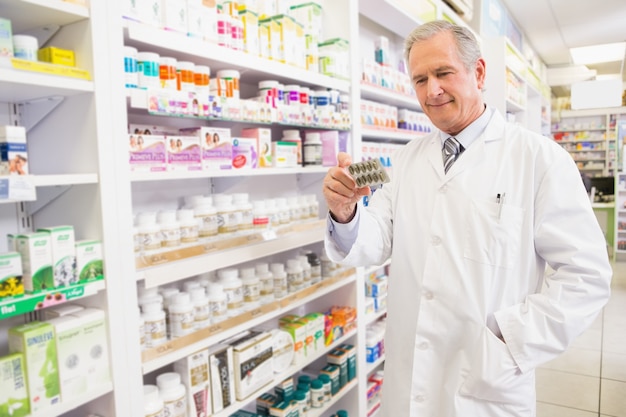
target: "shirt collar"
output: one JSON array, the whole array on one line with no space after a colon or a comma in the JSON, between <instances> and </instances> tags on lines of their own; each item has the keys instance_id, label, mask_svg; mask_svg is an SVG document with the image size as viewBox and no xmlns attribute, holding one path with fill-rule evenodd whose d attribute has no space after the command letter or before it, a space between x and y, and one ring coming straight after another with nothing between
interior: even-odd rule
<instances>
[{"instance_id":1,"label":"shirt collar","mask_svg":"<svg viewBox=\"0 0 626 417\"><path fill-rule=\"evenodd\" d=\"M489 106L485 106L485 109L481 115L458 134L455 137L466 150L482 133L483 133L489 122L493 113L493 109ZM439 131L439 135L442 148L446 139L451 136L445 132Z\"/></svg>"}]
</instances>

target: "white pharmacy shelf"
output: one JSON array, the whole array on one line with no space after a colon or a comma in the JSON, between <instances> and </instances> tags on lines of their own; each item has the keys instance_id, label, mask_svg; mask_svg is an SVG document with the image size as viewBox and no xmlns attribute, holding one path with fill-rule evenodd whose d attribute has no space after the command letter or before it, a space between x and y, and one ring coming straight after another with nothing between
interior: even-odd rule
<instances>
[{"instance_id":1,"label":"white pharmacy shelf","mask_svg":"<svg viewBox=\"0 0 626 417\"><path fill-rule=\"evenodd\" d=\"M381 311L370 314L369 314L364 318L366 327L371 324L375 322L382 317L387 313L387 309Z\"/></svg>"},{"instance_id":2,"label":"white pharmacy shelf","mask_svg":"<svg viewBox=\"0 0 626 417\"><path fill-rule=\"evenodd\" d=\"M27 30L30 29L53 25L57 25L62 26L86 19L90 16L87 7L82 5L60 0L0 0L0 13L3 17L11 20L13 34L22 33Z\"/></svg>"},{"instance_id":3,"label":"white pharmacy shelf","mask_svg":"<svg viewBox=\"0 0 626 417\"><path fill-rule=\"evenodd\" d=\"M214 324L209 327L179 338L173 339L159 346L143 351L142 355L144 375L154 371L205 348L272 319L288 313L294 309L314 300L322 297L354 282L356 278L352 269L331 278L327 278L316 284L286 297L244 312L239 315Z\"/></svg>"},{"instance_id":4,"label":"white pharmacy shelf","mask_svg":"<svg viewBox=\"0 0 626 417\"><path fill-rule=\"evenodd\" d=\"M350 81L331 77L289 65L255 56L242 51L237 51L177 33L158 29L144 24L126 21L125 44L131 46L157 53L162 56L174 56L180 60L190 61L198 64L202 61L210 61L211 72L215 73L222 69L235 69L243 72L249 70L244 74L245 82L257 83L262 80L278 78L284 80L288 80L309 86L318 86L348 92L350 88Z\"/></svg>"},{"instance_id":5,"label":"white pharmacy shelf","mask_svg":"<svg viewBox=\"0 0 626 417\"><path fill-rule=\"evenodd\" d=\"M73 174L51 175L33 175L33 182L36 187L61 186L68 185L94 184L98 183L98 174L94 173L89 173L85 174Z\"/></svg>"},{"instance_id":6,"label":"white pharmacy shelf","mask_svg":"<svg viewBox=\"0 0 626 417\"><path fill-rule=\"evenodd\" d=\"M240 177L247 176L264 176L283 175L306 174L324 174L328 171L329 167L299 167L295 168L267 168L245 169L216 170L206 171L177 171L155 172L131 172L131 181L136 182L159 181L188 179L207 178Z\"/></svg>"},{"instance_id":7,"label":"white pharmacy shelf","mask_svg":"<svg viewBox=\"0 0 626 417\"><path fill-rule=\"evenodd\" d=\"M391 140L395 141L408 142L415 138L420 137L425 135L425 133L406 130L396 129L392 129L374 128L366 126L363 126L361 134L363 139L376 139Z\"/></svg>"},{"instance_id":8,"label":"white pharmacy shelf","mask_svg":"<svg viewBox=\"0 0 626 417\"><path fill-rule=\"evenodd\" d=\"M410 11L407 6L412 2L401 2L404 4L397 4L400 2L393 0L359 0L359 13L398 35L399 37L404 38L414 29L424 22L411 15ZM415 2L416 8L418 3Z\"/></svg>"},{"instance_id":9,"label":"white pharmacy shelf","mask_svg":"<svg viewBox=\"0 0 626 417\"><path fill-rule=\"evenodd\" d=\"M28 417L54 417L61 416L70 411L84 404L86 404L113 391L113 383L109 383L102 386L101 388L82 397L71 401L63 402L44 410L30 414Z\"/></svg>"},{"instance_id":10,"label":"white pharmacy shelf","mask_svg":"<svg viewBox=\"0 0 626 417\"><path fill-rule=\"evenodd\" d=\"M212 417L228 417L251 402L256 400L256 398L275 387L276 385L297 373L308 365L330 352L336 347L344 343L350 338L355 336L357 332L351 332L335 341L310 357L306 357L306 362L292 366L284 372L274 376L273 380L249 396L245 400L237 401L233 404L220 412L213 415ZM331 401L320 408L316 409L310 409L307 415L308 417L315 416L321 416L333 405L357 384L356 379L345 386L332 397Z\"/></svg>"},{"instance_id":11,"label":"white pharmacy shelf","mask_svg":"<svg viewBox=\"0 0 626 417\"><path fill-rule=\"evenodd\" d=\"M367 363L367 373L368 375L377 370L380 365L385 361L385 355L383 355L376 360L376 361L371 363Z\"/></svg>"},{"instance_id":12,"label":"white pharmacy shelf","mask_svg":"<svg viewBox=\"0 0 626 417\"><path fill-rule=\"evenodd\" d=\"M421 112L421 107L417 98L417 97L400 93L385 87L362 82L360 86L361 98L368 100L374 101L397 107Z\"/></svg>"}]
</instances>

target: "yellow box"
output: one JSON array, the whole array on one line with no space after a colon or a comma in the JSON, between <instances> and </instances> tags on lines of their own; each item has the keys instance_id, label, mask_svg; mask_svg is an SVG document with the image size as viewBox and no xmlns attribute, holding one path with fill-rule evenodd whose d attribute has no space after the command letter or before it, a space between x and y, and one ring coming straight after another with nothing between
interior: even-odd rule
<instances>
[{"instance_id":1,"label":"yellow box","mask_svg":"<svg viewBox=\"0 0 626 417\"><path fill-rule=\"evenodd\" d=\"M259 22L257 14L247 9L239 10L239 15L244 27L243 33L244 43L244 50L256 56L260 55L259 46Z\"/></svg>"},{"instance_id":2,"label":"yellow box","mask_svg":"<svg viewBox=\"0 0 626 417\"><path fill-rule=\"evenodd\" d=\"M38 50L38 60L46 62L61 65L70 66L75 67L75 58L73 50L67 50L55 47L46 47Z\"/></svg>"}]
</instances>

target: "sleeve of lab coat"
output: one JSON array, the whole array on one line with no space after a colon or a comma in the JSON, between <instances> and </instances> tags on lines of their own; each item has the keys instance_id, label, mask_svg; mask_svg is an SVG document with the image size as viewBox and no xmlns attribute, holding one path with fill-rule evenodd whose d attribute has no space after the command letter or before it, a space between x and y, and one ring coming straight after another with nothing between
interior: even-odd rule
<instances>
[{"instance_id":1,"label":"sleeve of lab coat","mask_svg":"<svg viewBox=\"0 0 626 417\"><path fill-rule=\"evenodd\" d=\"M524 302L495 313L496 320L511 353L522 372L531 370L563 353L574 339L590 326L609 298L612 271L607 252L605 239L593 211L574 162L564 150L554 148L548 156L537 156L545 159L537 163L543 173L538 176L534 201L534 242L537 255L545 260L554 272L546 275L543 289L538 293L529 295Z\"/></svg>"}]
</instances>

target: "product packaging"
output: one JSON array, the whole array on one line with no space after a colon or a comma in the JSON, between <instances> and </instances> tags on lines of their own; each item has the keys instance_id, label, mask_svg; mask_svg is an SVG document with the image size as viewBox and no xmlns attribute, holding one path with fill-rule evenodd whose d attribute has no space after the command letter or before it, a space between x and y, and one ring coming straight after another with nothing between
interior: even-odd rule
<instances>
[{"instance_id":1,"label":"product packaging","mask_svg":"<svg viewBox=\"0 0 626 417\"><path fill-rule=\"evenodd\" d=\"M0 127L0 175L29 175L28 155L26 137L26 132L24 126L16 126L6 125Z\"/></svg>"},{"instance_id":2,"label":"product packaging","mask_svg":"<svg viewBox=\"0 0 626 417\"><path fill-rule=\"evenodd\" d=\"M294 354L293 365L299 365L303 363L305 359L305 353L306 333L307 329L305 324L297 323L280 323L280 329L290 334L293 340L294 346Z\"/></svg>"},{"instance_id":3,"label":"product packaging","mask_svg":"<svg viewBox=\"0 0 626 417\"><path fill-rule=\"evenodd\" d=\"M11 21L4 18L0 18L0 56L7 57L13 57L13 47L12 30Z\"/></svg>"},{"instance_id":4,"label":"product packaging","mask_svg":"<svg viewBox=\"0 0 626 417\"><path fill-rule=\"evenodd\" d=\"M232 151L231 134L230 129L209 127L197 127L193 128L185 128L180 130L181 134L193 135L199 138L201 148L202 170L208 170L231 169L233 156Z\"/></svg>"},{"instance_id":5,"label":"product packaging","mask_svg":"<svg viewBox=\"0 0 626 417\"><path fill-rule=\"evenodd\" d=\"M105 315L104 311L94 308L87 308L71 314L81 321L81 350L89 353L86 359L86 367L88 375L87 384L87 391L92 392L96 391L104 386L108 385L111 381L108 344Z\"/></svg>"},{"instance_id":6,"label":"product packaging","mask_svg":"<svg viewBox=\"0 0 626 417\"><path fill-rule=\"evenodd\" d=\"M22 259L23 283L25 292L32 293L54 288L54 281L52 263L52 253L50 235L46 233L39 232L15 236L15 241L17 250L20 254Z\"/></svg>"},{"instance_id":7,"label":"product packaging","mask_svg":"<svg viewBox=\"0 0 626 417\"><path fill-rule=\"evenodd\" d=\"M24 288L22 280L22 264L20 254L16 252L8 252L6 253L0 253L0 301L4 298L20 296L24 294Z\"/></svg>"},{"instance_id":8,"label":"product packaging","mask_svg":"<svg viewBox=\"0 0 626 417\"><path fill-rule=\"evenodd\" d=\"M339 366L340 373L339 374L339 383L340 389L346 385L348 381L348 354L343 350L335 349L327 354L327 363Z\"/></svg>"},{"instance_id":9,"label":"product packaging","mask_svg":"<svg viewBox=\"0 0 626 417\"><path fill-rule=\"evenodd\" d=\"M26 379L29 393L31 413L45 415L45 410L59 403L61 399L60 394L59 375L56 350L55 335L53 326L47 323L35 321L9 329L9 352L14 353L23 353L26 366Z\"/></svg>"},{"instance_id":10,"label":"product packaging","mask_svg":"<svg viewBox=\"0 0 626 417\"><path fill-rule=\"evenodd\" d=\"M79 283L89 282L103 279L103 265L102 246L101 242L94 240L80 240L75 242L76 264L77 275Z\"/></svg>"},{"instance_id":11,"label":"product packaging","mask_svg":"<svg viewBox=\"0 0 626 417\"><path fill-rule=\"evenodd\" d=\"M71 67L75 66L75 58L74 51L70 50L63 49L55 47L45 47L38 50L38 58L40 61L47 62L54 64L62 65Z\"/></svg>"},{"instance_id":12,"label":"product packaging","mask_svg":"<svg viewBox=\"0 0 626 417\"><path fill-rule=\"evenodd\" d=\"M77 283L78 279L76 269L75 241L74 230L73 226L55 226L57 227L44 228L38 229L38 232L49 234L51 247L53 272L54 282L54 286L58 288L68 286Z\"/></svg>"},{"instance_id":13,"label":"product packaging","mask_svg":"<svg viewBox=\"0 0 626 417\"><path fill-rule=\"evenodd\" d=\"M90 352L84 348L87 348L82 339L82 329L83 323L78 318L71 316L63 316L49 320L48 323L54 327L56 339L56 347L60 389L61 396L64 402L71 401L82 397L87 393L88 381L88 370L87 365Z\"/></svg>"},{"instance_id":14,"label":"product packaging","mask_svg":"<svg viewBox=\"0 0 626 417\"><path fill-rule=\"evenodd\" d=\"M242 137L251 138L255 138L257 141L258 165L259 168L265 168L272 167L272 153L271 130L267 128L251 128L247 129L242 129L241 134Z\"/></svg>"},{"instance_id":15,"label":"product packaging","mask_svg":"<svg viewBox=\"0 0 626 417\"><path fill-rule=\"evenodd\" d=\"M287 168L293 168L298 166L298 147L297 143L293 142L281 141L272 142L272 158L274 167Z\"/></svg>"},{"instance_id":16,"label":"product packaging","mask_svg":"<svg viewBox=\"0 0 626 417\"><path fill-rule=\"evenodd\" d=\"M337 348L347 353L347 382L349 382L356 378L357 366L356 349L354 345L346 344L342 344Z\"/></svg>"},{"instance_id":17,"label":"product packaging","mask_svg":"<svg viewBox=\"0 0 626 417\"><path fill-rule=\"evenodd\" d=\"M260 388L270 382L273 378L272 349L273 342L271 334L267 332L261 332L253 331L242 339L237 340L233 346L233 359L235 371L235 381L236 395L238 400L243 400Z\"/></svg>"},{"instance_id":18,"label":"product packaging","mask_svg":"<svg viewBox=\"0 0 626 417\"><path fill-rule=\"evenodd\" d=\"M230 345L220 344L210 348L209 353L210 381L213 413L217 413L235 402L235 389L234 378L233 355L233 349Z\"/></svg>"},{"instance_id":19,"label":"product packaging","mask_svg":"<svg viewBox=\"0 0 626 417\"><path fill-rule=\"evenodd\" d=\"M199 140L197 136L166 136L165 140L167 148L167 159L168 171L200 171L202 168L202 154Z\"/></svg>"},{"instance_id":20,"label":"product packaging","mask_svg":"<svg viewBox=\"0 0 626 417\"><path fill-rule=\"evenodd\" d=\"M211 406L209 370L209 354L207 349L195 353L174 363L174 371L181 375L181 379L186 388L188 412L189 417L205 417L213 413Z\"/></svg>"},{"instance_id":21,"label":"product packaging","mask_svg":"<svg viewBox=\"0 0 626 417\"><path fill-rule=\"evenodd\" d=\"M250 169L257 168L258 164L258 155L257 140L253 138L233 137L232 140L232 165L234 169Z\"/></svg>"},{"instance_id":22,"label":"product packaging","mask_svg":"<svg viewBox=\"0 0 626 417\"><path fill-rule=\"evenodd\" d=\"M165 137L161 135L138 134L132 133L129 136L129 159L131 171L146 172L161 172L166 170L167 164L165 141Z\"/></svg>"},{"instance_id":23,"label":"product packaging","mask_svg":"<svg viewBox=\"0 0 626 417\"><path fill-rule=\"evenodd\" d=\"M24 358L22 353L15 353L4 357L0 357L0 415L14 417L26 417L30 415L30 405L27 388Z\"/></svg>"}]
</instances>

